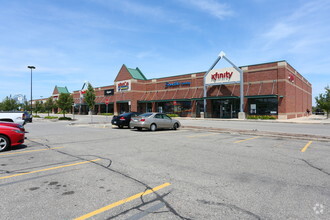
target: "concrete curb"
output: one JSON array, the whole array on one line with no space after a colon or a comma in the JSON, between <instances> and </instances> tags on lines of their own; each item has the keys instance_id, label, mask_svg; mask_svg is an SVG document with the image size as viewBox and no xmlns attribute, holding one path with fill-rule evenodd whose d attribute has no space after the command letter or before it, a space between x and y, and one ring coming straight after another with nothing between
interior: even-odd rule
<instances>
[{"instance_id":1,"label":"concrete curb","mask_svg":"<svg viewBox=\"0 0 330 220\"><path fill-rule=\"evenodd\" d=\"M233 134L233 133L244 134L259 136L269 136L274 137L289 138L303 140L309 140L320 141L329 142L330 140L330 136L312 135L302 134L286 133L276 132L272 132L253 130L249 130L231 129L225 128L227 129L217 128L208 127L196 126L184 126L180 127L183 129L194 130L204 130L222 133L226 133Z\"/></svg>"}]
</instances>

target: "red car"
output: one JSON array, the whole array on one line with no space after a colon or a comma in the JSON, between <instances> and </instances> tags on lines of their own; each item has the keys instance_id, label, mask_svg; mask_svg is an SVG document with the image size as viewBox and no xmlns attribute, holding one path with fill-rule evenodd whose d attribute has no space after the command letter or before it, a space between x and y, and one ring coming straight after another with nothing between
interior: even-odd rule
<instances>
[{"instance_id":1,"label":"red car","mask_svg":"<svg viewBox=\"0 0 330 220\"><path fill-rule=\"evenodd\" d=\"M23 132L25 132L25 130L24 126L16 123L8 122L0 121L0 126L9 126L18 128Z\"/></svg>"},{"instance_id":2,"label":"red car","mask_svg":"<svg viewBox=\"0 0 330 220\"><path fill-rule=\"evenodd\" d=\"M0 152L5 150L12 146L20 145L20 144L24 143L25 133L18 128L13 127L9 126L0 126Z\"/></svg>"}]
</instances>

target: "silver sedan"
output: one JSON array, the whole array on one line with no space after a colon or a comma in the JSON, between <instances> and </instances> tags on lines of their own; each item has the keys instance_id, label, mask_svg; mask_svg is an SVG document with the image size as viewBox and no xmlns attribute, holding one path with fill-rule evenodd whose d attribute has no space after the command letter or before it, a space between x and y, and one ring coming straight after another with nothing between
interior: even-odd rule
<instances>
[{"instance_id":1,"label":"silver sedan","mask_svg":"<svg viewBox=\"0 0 330 220\"><path fill-rule=\"evenodd\" d=\"M163 113L145 113L136 117L132 117L130 123L130 128L135 128L139 130L142 130L143 128L148 129L152 131L154 131L158 129L171 129L175 130L181 126L180 122L177 120L170 117Z\"/></svg>"}]
</instances>

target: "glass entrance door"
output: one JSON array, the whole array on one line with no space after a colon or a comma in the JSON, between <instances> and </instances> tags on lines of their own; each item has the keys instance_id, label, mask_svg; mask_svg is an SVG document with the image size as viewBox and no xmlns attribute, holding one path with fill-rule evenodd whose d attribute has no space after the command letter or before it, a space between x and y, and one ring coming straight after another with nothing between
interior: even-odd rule
<instances>
[{"instance_id":1,"label":"glass entrance door","mask_svg":"<svg viewBox=\"0 0 330 220\"><path fill-rule=\"evenodd\" d=\"M219 100L212 100L212 117L215 118L237 118L238 116L239 109L238 100L234 99L221 99Z\"/></svg>"}]
</instances>

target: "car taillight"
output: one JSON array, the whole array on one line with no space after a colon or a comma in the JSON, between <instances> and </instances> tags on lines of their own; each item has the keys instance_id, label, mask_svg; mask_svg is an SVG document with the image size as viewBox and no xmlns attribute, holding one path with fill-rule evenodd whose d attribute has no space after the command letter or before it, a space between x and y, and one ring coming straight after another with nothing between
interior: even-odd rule
<instances>
[{"instance_id":1,"label":"car taillight","mask_svg":"<svg viewBox=\"0 0 330 220\"><path fill-rule=\"evenodd\" d=\"M125 118L124 117L120 117L120 120L125 120Z\"/></svg>"},{"instance_id":2,"label":"car taillight","mask_svg":"<svg viewBox=\"0 0 330 220\"><path fill-rule=\"evenodd\" d=\"M146 120L143 118L139 120L142 122L144 122Z\"/></svg>"}]
</instances>

